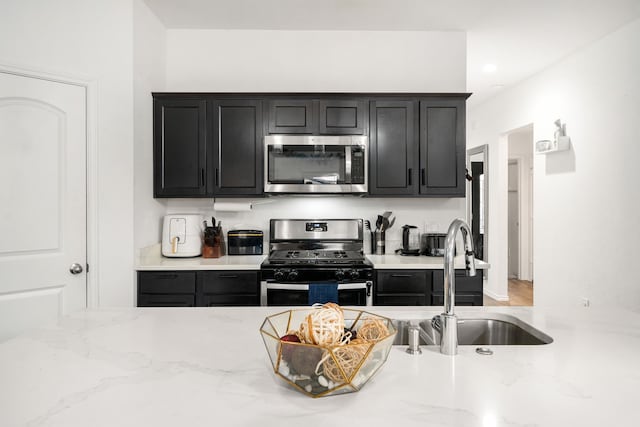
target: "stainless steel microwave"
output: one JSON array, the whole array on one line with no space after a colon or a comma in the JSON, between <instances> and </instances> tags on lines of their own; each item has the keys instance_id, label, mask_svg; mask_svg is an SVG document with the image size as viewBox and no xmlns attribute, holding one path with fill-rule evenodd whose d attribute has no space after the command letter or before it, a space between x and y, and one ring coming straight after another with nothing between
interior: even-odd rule
<instances>
[{"instance_id":1,"label":"stainless steel microwave","mask_svg":"<svg viewBox=\"0 0 640 427\"><path fill-rule=\"evenodd\" d=\"M264 193L288 193L292 194L308 193L312 194L333 193L366 193L368 189L368 136L314 136L292 135L269 135L264 138L265 149L264 180Z\"/></svg>"}]
</instances>

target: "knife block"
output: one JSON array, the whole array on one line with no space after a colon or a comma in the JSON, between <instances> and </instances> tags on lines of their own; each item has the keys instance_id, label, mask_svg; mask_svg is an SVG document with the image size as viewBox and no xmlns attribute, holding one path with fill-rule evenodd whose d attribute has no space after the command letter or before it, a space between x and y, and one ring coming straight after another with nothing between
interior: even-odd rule
<instances>
[{"instance_id":1,"label":"knife block","mask_svg":"<svg viewBox=\"0 0 640 427\"><path fill-rule=\"evenodd\" d=\"M203 258L219 258L225 255L225 244L222 233L220 227L206 227L204 233Z\"/></svg>"}]
</instances>

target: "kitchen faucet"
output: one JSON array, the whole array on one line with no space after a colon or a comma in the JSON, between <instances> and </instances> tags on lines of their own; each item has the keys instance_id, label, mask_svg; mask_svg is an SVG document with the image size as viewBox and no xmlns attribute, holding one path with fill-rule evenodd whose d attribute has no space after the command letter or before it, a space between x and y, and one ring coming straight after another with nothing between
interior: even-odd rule
<instances>
[{"instance_id":1,"label":"kitchen faucet","mask_svg":"<svg viewBox=\"0 0 640 427\"><path fill-rule=\"evenodd\" d=\"M454 255L457 231L459 230L462 234L464 242L464 248L465 266L468 276L476 276L475 262L471 232L468 225L461 219L456 219L450 224L445 241L444 260L444 313L434 317L433 322L439 324L441 336L440 349L441 353L447 355L456 355L458 343L457 332L457 318L454 312L455 302L455 278Z\"/></svg>"}]
</instances>

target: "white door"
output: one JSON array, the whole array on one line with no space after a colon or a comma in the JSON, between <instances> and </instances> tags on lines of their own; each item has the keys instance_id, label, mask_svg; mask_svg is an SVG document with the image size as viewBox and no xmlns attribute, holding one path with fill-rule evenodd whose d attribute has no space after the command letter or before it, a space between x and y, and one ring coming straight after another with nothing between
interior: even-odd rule
<instances>
[{"instance_id":1,"label":"white door","mask_svg":"<svg viewBox=\"0 0 640 427\"><path fill-rule=\"evenodd\" d=\"M60 315L86 307L86 92L84 87L0 71L0 341L28 328L56 322ZM72 275L70 268L75 262L84 270Z\"/></svg>"}]
</instances>

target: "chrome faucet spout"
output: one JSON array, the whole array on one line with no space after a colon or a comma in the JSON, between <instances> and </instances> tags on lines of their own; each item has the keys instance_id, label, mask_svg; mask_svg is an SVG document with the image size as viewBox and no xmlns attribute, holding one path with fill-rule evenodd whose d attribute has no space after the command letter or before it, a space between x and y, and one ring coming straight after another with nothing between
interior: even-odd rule
<instances>
[{"instance_id":1,"label":"chrome faucet spout","mask_svg":"<svg viewBox=\"0 0 640 427\"><path fill-rule=\"evenodd\" d=\"M457 318L455 314L455 268L454 264L455 242L458 229L462 233L464 245L465 268L468 276L475 276L476 272L472 236L469 226L461 219L455 219L449 227L445 241L444 260L444 312L440 316L441 335L440 352L447 355L456 355L458 343L457 336Z\"/></svg>"}]
</instances>

